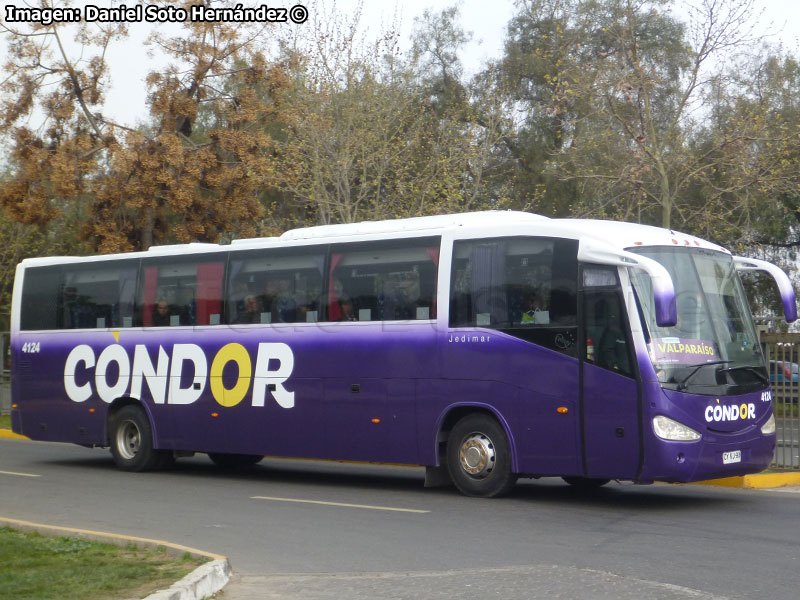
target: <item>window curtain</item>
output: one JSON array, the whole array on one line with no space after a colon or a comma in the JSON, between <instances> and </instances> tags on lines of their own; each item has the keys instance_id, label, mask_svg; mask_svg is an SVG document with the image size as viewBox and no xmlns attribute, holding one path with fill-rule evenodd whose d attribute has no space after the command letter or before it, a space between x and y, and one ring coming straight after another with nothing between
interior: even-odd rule
<instances>
[{"instance_id":1,"label":"window curtain","mask_svg":"<svg viewBox=\"0 0 800 600\"><path fill-rule=\"evenodd\" d=\"M228 274L228 296L226 299L226 305L227 323L235 323L238 316L239 307L243 309L244 303L244 298L237 297L235 285L246 264L247 260L236 260L232 259L229 263ZM270 310L268 306L266 310Z\"/></svg>"},{"instance_id":2,"label":"window curtain","mask_svg":"<svg viewBox=\"0 0 800 600\"><path fill-rule=\"evenodd\" d=\"M438 271L440 255L440 248L436 247L430 247L425 249L434 264L435 268L434 275L434 282L432 304L431 313L430 317L435 320L437 316L438 279Z\"/></svg>"},{"instance_id":3,"label":"window curtain","mask_svg":"<svg viewBox=\"0 0 800 600\"><path fill-rule=\"evenodd\" d=\"M79 304L78 291L76 287L77 273L68 271L64 273L64 282L63 286L64 292L61 299L62 303L62 327L66 329L71 329L81 327L81 319L80 314L81 310Z\"/></svg>"},{"instance_id":4,"label":"window curtain","mask_svg":"<svg viewBox=\"0 0 800 600\"><path fill-rule=\"evenodd\" d=\"M210 314L221 315L222 286L224 266L224 262L211 262L198 264L197 269L197 283L198 287L197 300L197 324L202 325L210 325Z\"/></svg>"},{"instance_id":5,"label":"window curtain","mask_svg":"<svg viewBox=\"0 0 800 600\"><path fill-rule=\"evenodd\" d=\"M492 326L508 322L508 314L505 292L506 279L505 274L505 268L506 242L493 242L491 243L476 243L471 250L472 282L473 313L472 318L473 322L477 322L477 314L489 314Z\"/></svg>"},{"instance_id":6,"label":"window curtain","mask_svg":"<svg viewBox=\"0 0 800 600\"><path fill-rule=\"evenodd\" d=\"M146 328L152 325L152 316L155 305L158 279L158 267L153 266L144 268L143 299L143 324Z\"/></svg>"},{"instance_id":7,"label":"window curtain","mask_svg":"<svg viewBox=\"0 0 800 600\"><path fill-rule=\"evenodd\" d=\"M134 309L136 286L136 282L138 271L138 267L131 267L120 270L118 285L119 299L119 304L117 308L117 314L113 314L113 326L125 326L125 317L131 318L131 325Z\"/></svg>"},{"instance_id":8,"label":"window curtain","mask_svg":"<svg viewBox=\"0 0 800 600\"><path fill-rule=\"evenodd\" d=\"M330 273L328 291L328 314L327 319L330 321L337 321L342 319L342 313L338 298L336 293L334 284L335 280L334 274L337 267L343 258L343 254L340 253L336 254L331 254L331 258Z\"/></svg>"}]
</instances>

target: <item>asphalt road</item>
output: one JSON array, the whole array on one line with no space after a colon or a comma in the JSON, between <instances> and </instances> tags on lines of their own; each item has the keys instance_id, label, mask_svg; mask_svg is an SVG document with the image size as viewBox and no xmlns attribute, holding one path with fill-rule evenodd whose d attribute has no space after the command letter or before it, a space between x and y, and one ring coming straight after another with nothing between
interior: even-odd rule
<instances>
[{"instance_id":1,"label":"asphalt road","mask_svg":"<svg viewBox=\"0 0 800 600\"><path fill-rule=\"evenodd\" d=\"M107 451L0 438L0 514L5 517L166 540L229 556L237 579L224 592L225 600L268 598L526 599L531 598L761 598L796 600L800 586L800 493L690 486L611 484L591 494L582 494L556 480L524 480L507 499L491 500L465 499L451 489L423 489L422 469L269 459L245 473L223 474L204 456L180 460L175 470L134 475L115 470Z\"/></svg>"}]
</instances>

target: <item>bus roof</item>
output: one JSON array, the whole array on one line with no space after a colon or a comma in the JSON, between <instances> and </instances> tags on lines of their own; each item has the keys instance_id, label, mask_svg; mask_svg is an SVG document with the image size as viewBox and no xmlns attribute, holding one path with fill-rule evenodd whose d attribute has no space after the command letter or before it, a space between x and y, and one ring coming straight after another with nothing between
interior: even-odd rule
<instances>
[{"instance_id":1,"label":"bus roof","mask_svg":"<svg viewBox=\"0 0 800 600\"><path fill-rule=\"evenodd\" d=\"M725 248L694 236L653 226L611 221L567 218L553 219L541 215L518 211L491 210L467 213L442 215L308 227L289 230L277 238L244 239L233 241L232 246L251 246L267 242L271 243L293 241L351 238L408 233L440 233L445 230L477 230L489 237L511 227L535 226L535 235L551 235L559 237L589 237L623 249L639 246L684 246L699 247L729 253Z\"/></svg>"},{"instance_id":2,"label":"bus roof","mask_svg":"<svg viewBox=\"0 0 800 600\"><path fill-rule=\"evenodd\" d=\"M506 225L510 223L531 222L539 223L551 220L546 217L532 213L496 210L467 213L429 216L347 224L328 225L290 230L281 235L281 239L291 240L302 239L312 239L348 235L370 235L399 232L409 232L429 230L437 230L469 226L491 227L497 225Z\"/></svg>"},{"instance_id":3,"label":"bus roof","mask_svg":"<svg viewBox=\"0 0 800 600\"><path fill-rule=\"evenodd\" d=\"M672 230L653 226L633 223L584 219L555 219L551 222L562 223L580 237L586 236L601 240L620 249L629 249L641 246L655 246L696 247L713 250L729 254L731 252L723 247L698 237Z\"/></svg>"},{"instance_id":4,"label":"bus roof","mask_svg":"<svg viewBox=\"0 0 800 600\"><path fill-rule=\"evenodd\" d=\"M644 246L679 246L704 248L731 254L725 248L696 237L663 228L631 223L597 220L564 218L554 219L528 212L492 210L467 213L442 215L308 227L289 230L278 237L251 238L235 240L229 245L206 243L195 243L155 246L144 252L126 253L122 256L131 258L138 257L163 256L212 252L228 249L240 249L282 246L320 242L342 242L370 238L401 237L405 234L417 235L440 234L446 231L456 231L483 237L524 234L594 240L621 250ZM119 254L88 257L58 257L25 259L22 263L26 266L119 258Z\"/></svg>"}]
</instances>

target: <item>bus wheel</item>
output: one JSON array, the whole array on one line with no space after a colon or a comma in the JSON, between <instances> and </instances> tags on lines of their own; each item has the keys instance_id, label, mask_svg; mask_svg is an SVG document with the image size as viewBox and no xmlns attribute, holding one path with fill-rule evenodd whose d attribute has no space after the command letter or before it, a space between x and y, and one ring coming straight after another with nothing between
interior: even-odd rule
<instances>
[{"instance_id":1,"label":"bus wheel","mask_svg":"<svg viewBox=\"0 0 800 600\"><path fill-rule=\"evenodd\" d=\"M450 433L447 448L447 464L452 479L457 488L465 495L475 497L496 497L508 493L515 484L517 476L511 472L511 454L507 437L503 429L495 419L482 414L473 414L465 417L458 421Z\"/></svg>"},{"instance_id":2,"label":"bus wheel","mask_svg":"<svg viewBox=\"0 0 800 600\"><path fill-rule=\"evenodd\" d=\"M208 456L218 467L225 469L233 469L244 468L255 465L263 459L263 455L236 454L216 453L209 453Z\"/></svg>"},{"instance_id":3,"label":"bus wheel","mask_svg":"<svg viewBox=\"0 0 800 600\"><path fill-rule=\"evenodd\" d=\"M566 476L561 478L571 486L575 487L576 489L587 490L596 489L603 486L608 483L611 479L595 478L591 478L572 476Z\"/></svg>"},{"instance_id":4,"label":"bus wheel","mask_svg":"<svg viewBox=\"0 0 800 600\"><path fill-rule=\"evenodd\" d=\"M162 463L163 453L155 450L153 446L152 430L148 419L143 410L136 406L130 405L122 408L112 417L110 425L111 435L111 453L118 468L127 471L139 472L153 469Z\"/></svg>"}]
</instances>

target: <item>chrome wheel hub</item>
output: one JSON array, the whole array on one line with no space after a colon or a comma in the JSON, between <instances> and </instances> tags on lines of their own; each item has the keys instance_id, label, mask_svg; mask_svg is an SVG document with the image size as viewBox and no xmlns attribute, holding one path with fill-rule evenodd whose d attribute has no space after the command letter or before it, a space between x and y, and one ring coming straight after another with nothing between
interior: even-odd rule
<instances>
[{"instance_id":1,"label":"chrome wheel hub","mask_svg":"<svg viewBox=\"0 0 800 600\"><path fill-rule=\"evenodd\" d=\"M121 456L126 459L132 459L138 454L141 444L141 435L139 429L136 424L131 421L126 421L120 425L117 431L117 447Z\"/></svg>"},{"instance_id":2,"label":"chrome wheel hub","mask_svg":"<svg viewBox=\"0 0 800 600\"><path fill-rule=\"evenodd\" d=\"M492 471L494 467L496 457L493 443L485 434L475 432L465 437L461 445L459 454L461 467L463 471L473 477L478 479L487 477Z\"/></svg>"}]
</instances>

